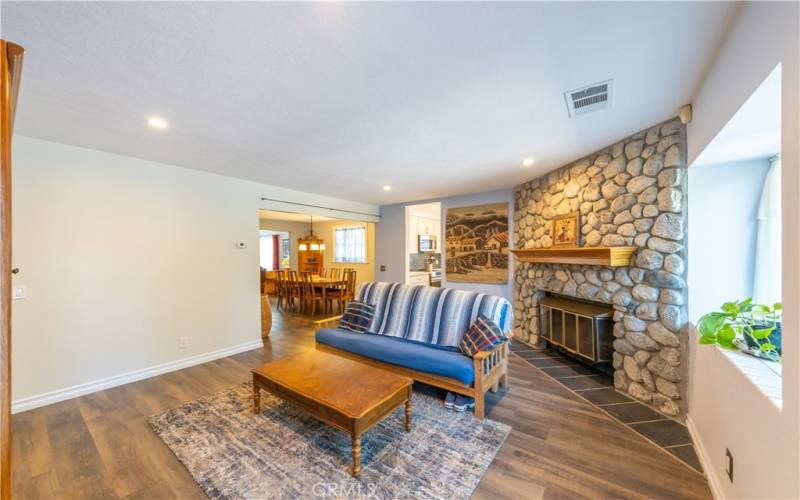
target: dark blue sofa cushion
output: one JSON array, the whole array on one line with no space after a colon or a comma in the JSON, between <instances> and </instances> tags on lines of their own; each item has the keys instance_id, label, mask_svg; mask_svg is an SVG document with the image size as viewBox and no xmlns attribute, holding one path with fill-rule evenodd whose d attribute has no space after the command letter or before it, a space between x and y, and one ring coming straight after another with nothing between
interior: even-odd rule
<instances>
[{"instance_id":1,"label":"dark blue sofa cushion","mask_svg":"<svg viewBox=\"0 0 800 500\"><path fill-rule=\"evenodd\" d=\"M366 333L360 334L341 329L321 329L316 332L316 341L332 347L383 362L431 374L439 375L455 379L467 384L472 384L474 380L473 361L455 348L437 346L426 343L407 340L400 338Z\"/></svg>"}]
</instances>

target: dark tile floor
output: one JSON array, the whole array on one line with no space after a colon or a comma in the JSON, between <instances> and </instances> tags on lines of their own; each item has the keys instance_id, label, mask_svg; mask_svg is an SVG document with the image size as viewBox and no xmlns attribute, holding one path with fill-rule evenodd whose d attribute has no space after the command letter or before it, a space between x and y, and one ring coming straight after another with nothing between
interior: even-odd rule
<instances>
[{"instance_id":1,"label":"dark tile floor","mask_svg":"<svg viewBox=\"0 0 800 500\"><path fill-rule=\"evenodd\" d=\"M537 349L516 340L511 347L512 352L571 390L679 459L702 474L702 468L695 452L692 441L686 426L615 390L613 386L613 379L606 374L553 350Z\"/></svg>"}]
</instances>

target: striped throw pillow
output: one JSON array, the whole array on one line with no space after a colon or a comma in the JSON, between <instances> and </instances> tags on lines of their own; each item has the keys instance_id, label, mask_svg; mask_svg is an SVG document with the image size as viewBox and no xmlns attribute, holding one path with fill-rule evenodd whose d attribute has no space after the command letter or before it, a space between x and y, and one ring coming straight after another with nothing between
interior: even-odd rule
<instances>
[{"instance_id":1,"label":"striped throw pillow","mask_svg":"<svg viewBox=\"0 0 800 500\"><path fill-rule=\"evenodd\" d=\"M363 302L355 301L351 301L347 305L339 323L339 328L348 330L359 333L363 333L367 331L373 319L375 312L375 306Z\"/></svg>"},{"instance_id":2,"label":"striped throw pillow","mask_svg":"<svg viewBox=\"0 0 800 500\"><path fill-rule=\"evenodd\" d=\"M483 315L479 315L471 326L463 336L459 346L460 350L466 355L472 357L479 352L489 350L499 344L507 340L498 326L491 320Z\"/></svg>"}]
</instances>

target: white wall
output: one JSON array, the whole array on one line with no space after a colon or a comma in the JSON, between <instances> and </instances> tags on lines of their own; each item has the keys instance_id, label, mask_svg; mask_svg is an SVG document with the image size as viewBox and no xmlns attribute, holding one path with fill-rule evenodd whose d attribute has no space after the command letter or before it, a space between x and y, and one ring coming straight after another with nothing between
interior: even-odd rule
<instances>
[{"instance_id":1,"label":"white wall","mask_svg":"<svg viewBox=\"0 0 800 500\"><path fill-rule=\"evenodd\" d=\"M757 212L764 180L769 167L769 160L765 158L730 163L698 166L689 169L688 196L688 238L691 243L688 248L688 284L690 291L688 306L690 320L695 321L702 315L713 310L718 310L722 303L752 296L753 287L757 225Z\"/></svg>"},{"instance_id":2,"label":"white wall","mask_svg":"<svg viewBox=\"0 0 800 500\"><path fill-rule=\"evenodd\" d=\"M226 349L258 345L260 337L259 286L259 208L277 209L276 205L259 201L262 196L377 214L377 207L319 196L122 156L18 136L14 137L13 262L21 270L12 283L27 286L27 299L13 301L13 396L18 410L67 396L63 389L80 384L70 395L91 389L91 382L112 383L120 375ZM180 336L190 337L190 348L178 349ZM234 248L237 240L249 244L245 251ZM49 400L37 398L54 390Z\"/></svg>"},{"instance_id":3,"label":"white wall","mask_svg":"<svg viewBox=\"0 0 800 500\"><path fill-rule=\"evenodd\" d=\"M694 120L686 127L690 165L777 64L782 64L782 138L781 142L783 201L783 300L784 304L783 373L783 410L776 411L769 401L753 392L753 388L737 375L736 368L714 352L715 347L692 345L692 371L690 385L689 423L693 424L697 445L707 452L707 472L717 495L729 498L799 498L800 442L800 331L800 188L800 164L798 151L800 95L798 18L800 8L797 3L751 3L743 4L693 100ZM738 464L734 483L730 483L724 473L724 455L726 446L732 451Z\"/></svg>"},{"instance_id":4,"label":"white wall","mask_svg":"<svg viewBox=\"0 0 800 500\"><path fill-rule=\"evenodd\" d=\"M408 266L408 256L406 252L406 206L440 201L442 205L441 220L442 220L442 234L445 229L444 224L447 208L505 202L509 202L509 223L513 223L513 190L503 190L431 200L385 206L380 206L381 220L376 229L376 280L404 282ZM509 263L509 281L505 284L450 283L443 272L442 287L474 291L501 296L512 301L513 255ZM445 252L442 252L442 268L445 268ZM440 248L444 248L443 234L440 235ZM386 271L380 271L380 265L386 265ZM509 248L513 248L513 241L509 241Z\"/></svg>"}]
</instances>

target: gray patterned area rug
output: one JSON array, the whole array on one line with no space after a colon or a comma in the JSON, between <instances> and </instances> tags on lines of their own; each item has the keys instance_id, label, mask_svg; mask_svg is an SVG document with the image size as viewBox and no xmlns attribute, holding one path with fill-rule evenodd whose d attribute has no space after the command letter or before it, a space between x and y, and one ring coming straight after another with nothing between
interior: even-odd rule
<instances>
[{"instance_id":1,"label":"gray patterned area rug","mask_svg":"<svg viewBox=\"0 0 800 500\"><path fill-rule=\"evenodd\" d=\"M491 463L510 431L510 426L487 419L477 421L471 413L458 413L443 409L442 400L414 392L413 430L410 434L404 431L404 411L402 406L362 436L362 471L359 479L351 477L351 443L350 436L314 419L291 405L262 391L262 411L259 415L252 414L252 384L242 384L150 417L150 424L159 437L169 446L207 495L212 498L469 498Z\"/></svg>"}]
</instances>

